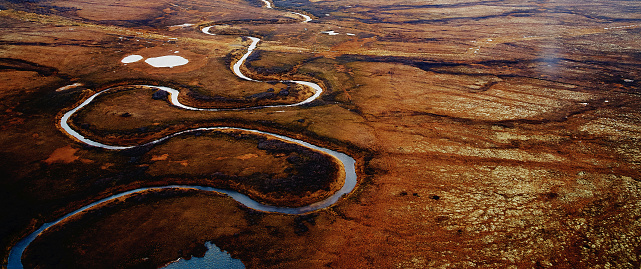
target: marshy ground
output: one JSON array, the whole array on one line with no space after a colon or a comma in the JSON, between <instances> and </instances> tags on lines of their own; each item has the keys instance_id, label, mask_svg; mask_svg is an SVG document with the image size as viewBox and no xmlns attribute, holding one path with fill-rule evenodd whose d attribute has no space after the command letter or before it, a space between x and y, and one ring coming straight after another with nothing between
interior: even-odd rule
<instances>
[{"instance_id":1,"label":"marshy ground","mask_svg":"<svg viewBox=\"0 0 641 269\"><path fill-rule=\"evenodd\" d=\"M259 190L257 196L269 193L257 180L284 179L310 171L323 171L319 184L275 194L300 202L310 196L325 197L339 168L329 160L320 168L314 152L270 152L263 138L221 133L182 136L144 151L111 151L85 146L59 130L60 116L96 91L114 87L124 88L104 96L74 116L70 122L81 134L106 143L139 144L188 128L229 125L280 133L350 154L357 159L358 184L354 192L330 208L300 216L257 212L219 194L194 191L160 191L135 195L75 217L41 235L25 252L25 267L104 268L122 267L155 268L178 258L199 255L205 242L211 241L251 268L638 268L641 263L641 182L641 12L636 1L587 1L569 4L564 1L274 1L275 9L265 9L260 1L48 1L0 1L0 108L1 112L0 162L0 237L4 260L15 242L41 225L100 198L142 186L176 182L199 183L218 175L213 184L229 184L231 176ZM187 111L172 106L165 98L154 98L154 89L127 85L152 84L181 90L181 102L200 107L238 107L295 102L312 94L308 90L281 82L259 83L239 79L230 68L250 44L245 35L261 37L261 43L241 70L259 81L303 80L316 82L325 89L321 98L305 106L241 111ZM187 58L190 63L172 68L155 68L142 62L124 64L120 61L129 54L156 57L170 54ZM299 17L283 10L303 11L315 20L302 24ZM200 28L212 25L213 36L202 33Z\"/></svg>"}]
</instances>

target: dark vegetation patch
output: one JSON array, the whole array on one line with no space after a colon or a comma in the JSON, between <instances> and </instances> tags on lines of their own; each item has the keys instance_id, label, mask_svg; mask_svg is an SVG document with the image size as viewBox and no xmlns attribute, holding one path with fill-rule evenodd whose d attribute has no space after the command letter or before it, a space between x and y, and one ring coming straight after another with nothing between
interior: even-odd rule
<instances>
[{"instance_id":1,"label":"dark vegetation patch","mask_svg":"<svg viewBox=\"0 0 641 269\"><path fill-rule=\"evenodd\" d=\"M72 256L79 250L82 251L82 246L75 245L76 236L74 236L75 231L82 231L87 230L87 227L94 227L108 214L126 209L141 203L154 204L166 199L183 197L195 194L197 191L193 190L173 189L168 189L160 191L150 191L142 193L137 193L130 196L123 202L108 202L94 209L91 209L81 214L78 219L54 226L47 233L46 237L38 237L29 247L26 252L27 259L23 259L26 268L37 268L38 264L55 265L55 268L77 268L80 263L76 263L79 257ZM122 266L128 267L133 265L136 268L155 268L159 265L154 265L151 260L147 261L143 260L136 260L134 261L127 261L132 264ZM202 252L202 248L197 244L193 244L187 250L185 255L198 255ZM152 251L153 246L146 246Z\"/></svg>"},{"instance_id":2,"label":"dark vegetation patch","mask_svg":"<svg viewBox=\"0 0 641 269\"><path fill-rule=\"evenodd\" d=\"M503 60L488 60L473 62L437 61L404 57L385 56L344 55L336 58L342 62L372 62L397 63L416 67L426 71L444 74L475 76L495 76L503 78L527 78L542 79L539 75L545 75L545 80L556 83L575 84L581 85L590 90L611 90L607 83L623 85L622 90L633 93L641 92L637 86L641 83L641 79L629 71L636 70L641 74L641 64L630 61L621 61L616 59L608 60L580 59L551 57L543 57L531 59ZM566 73L552 72L558 70L576 70L591 71L592 76L587 77L581 73ZM550 72L545 72L545 66L550 66ZM544 70L532 73L532 68ZM629 53L629 59L634 59L635 55Z\"/></svg>"},{"instance_id":3,"label":"dark vegetation patch","mask_svg":"<svg viewBox=\"0 0 641 269\"><path fill-rule=\"evenodd\" d=\"M156 90L152 95L152 99L157 100L167 100L168 96L169 98L169 93L163 90Z\"/></svg>"},{"instance_id":4,"label":"dark vegetation patch","mask_svg":"<svg viewBox=\"0 0 641 269\"><path fill-rule=\"evenodd\" d=\"M44 163L36 164L37 169L17 178L16 175L10 175L11 180L4 181L0 187L3 207L0 211L3 225L0 230L3 246L12 246L16 242L7 242L12 238L16 240L25 236L27 232L27 227L38 226L45 222L52 221L66 212L79 208L85 204L88 197L95 197L108 189L129 184L144 177L144 170L139 167L125 165L111 171L100 169L98 165L88 165L77 162L69 164L55 163L49 165ZM18 167L25 169L24 160L13 168ZM116 162L114 158L107 158L108 162ZM11 157L4 160L11 160Z\"/></svg>"},{"instance_id":5,"label":"dark vegetation patch","mask_svg":"<svg viewBox=\"0 0 641 269\"><path fill-rule=\"evenodd\" d=\"M258 225L258 223L262 220L266 213L261 211L259 211L244 207L240 207L245 213L243 216L249 225Z\"/></svg>"},{"instance_id":6,"label":"dark vegetation patch","mask_svg":"<svg viewBox=\"0 0 641 269\"><path fill-rule=\"evenodd\" d=\"M332 157L296 144L274 139L270 139L263 136L241 132L205 131L195 131L181 136L209 136L213 138L231 139L235 141L248 141L256 144L256 148L277 157L280 161L287 162L287 167L284 172L286 176L276 171L258 171L246 176L216 172L209 174L203 174L196 171L192 174L171 174L169 182L166 175L153 176L143 173L146 167L145 154L155 147L167 143L169 139L153 145L145 145L119 151L119 155L129 159L129 164L140 168L141 172L137 179L148 182L164 182L168 184L191 184L206 185L219 188L236 190L240 192L247 190L253 190L261 193L260 198L252 195L252 199L269 202L269 197L288 200L294 203L300 198L304 198L310 194L319 191L331 191L333 185L336 181L340 168ZM118 181L110 180L106 182L112 184ZM243 164L239 160L239 165Z\"/></svg>"},{"instance_id":7,"label":"dark vegetation patch","mask_svg":"<svg viewBox=\"0 0 641 269\"><path fill-rule=\"evenodd\" d=\"M347 63L352 62L371 62L375 63L379 62L384 63L398 63L417 67L426 71L435 69L443 67L449 67L458 66L469 65L469 63L457 62L452 62L432 61L421 59L410 58L406 57L392 56L377 56L355 55L343 55L337 58L337 60Z\"/></svg>"},{"instance_id":8,"label":"dark vegetation patch","mask_svg":"<svg viewBox=\"0 0 641 269\"><path fill-rule=\"evenodd\" d=\"M312 14L316 17L321 18L325 17L325 14L331 13L339 10L343 7L332 7L320 5L316 5L315 3L308 0L298 0L294 1L284 0L274 0L273 2L276 8L276 9L287 10L295 10L299 12L302 11Z\"/></svg>"},{"instance_id":9,"label":"dark vegetation patch","mask_svg":"<svg viewBox=\"0 0 641 269\"><path fill-rule=\"evenodd\" d=\"M76 20L105 25L112 25L126 27L133 27L135 28L151 26L162 26L162 20L158 19L163 14L162 10L156 10L155 14L149 15L148 18L136 20L101 20L97 21L83 18L76 13L79 9L71 7L64 7L48 4L48 1L40 0L6 0L4 5L0 0L0 5L3 5L8 8L26 12L44 15L51 15L60 16Z\"/></svg>"},{"instance_id":10,"label":"dark vegetation patch","mask_svg":"<svg viewBox=\"0 0 641 269\"><path fill-rule=\"evenodd\" d=\"M293 63L286 64L282 63L279 65L275 65L267 67L265 66L259 66L255 65L254 61L260 60L265 52L261 50L255 50L247 59L245 64L247 68L251 69L251 70L260 74L266 75L275 74L287 73L292 71L294 67Z\"/></svg>"},{"instance_id":11,"label":"dark vegetation patch","mask_svg":"<svg viewBox=\"0 0 641 269\"><path fill-rule=\"evenodd\" d=\"M255 107L263 105L277 105L282 103L284 99L292 94L297 94L300 92L293 86L296 84L290 83L286 83L287 86L279 89L270 88L265 91L245 96L242 98L234 98L217 95L212 96L210 95L204 94L197 90L192 90L186 93L186 95L195 100L210 103L215 103L217 108L225 109L226 108L236 108Z\"/></svg>"},{"instance_id":12,"label":"dark vegetation patch","mask_svg":"<svg viewBox=\"0 0 641 269\"><path fill-rule=\"evenodd\" d=\"M310 214L300 215L295 218L294 221L294 232L298 235L302 235L309 231L309 227L305 224L313 225L312 226L316 224L316 219L319 215L316 213L312 213Z\"/></svg>"},{"instance_id":13,"label":"dark vegetation patch","mask_svg":"<svg viewBox=\"0 0 641 269\"><path fill-rule=\"evenodd\" d=\"M82 95L78 88L74 90L72 90L61 92L49 91L44 93L40 92L41 93L36 92L25 97L18 105L15 110L26 115L55 115L65 107L79 99Z\"/></svg>"},{"instance_id":14,"label":"dark vegetation patch","mask_svg":"<svg viewBox=\"0 0 641 269\"><path fill-rule=\"evenodd\" d=\"M212 96L201 93L197 91L188 91L186 95L193 99L210 102L216 102L237 103L241 103L242 99L231 98L218 95Z\"/></svg>"},{"instance_id":15,"label":"dark vegetation patch","mask_svg":"<svg viewBox=\"0 0 641 269\"><path fill-rule=\"evenodd\" d=\"M0 58L0 70L10 70L29 71L33 71L37 72L40 76L48 76L57 75L58 71L56 68L45 66L35 63L19 59L9 58Z\"/></svg>"},{"instance_id":16,"label":"dark vegetation patch","mask_svg":"<svg viewBox=\"0 0 641 269\"><path fill-rule=\"evenodd\" d=\"M259 74L267 76L274 75L286 75L295 73L298 67L302 65L317 60L324 58L307 53L276 52L270 51L266 51L257 49L248 57L245 66L250 70Z\"/></svg>"},{"instance_id":17,"label":"dark vegetation patch","mask_svg":"<svg viewBox=\"0 0 641 269\"><path fill-rule=\"evenodd\" d=\"M274 178L264 174L256 174L251 178L237 179L240 181L266 193L289 193L300 196L309 191L313 192L320 190L329 191L339 169L336 163L331 160L330 157L323 154L292 143L287 143L279 140L260 138L257 147L259 149L264 150L272 154L287 154L286 161L292 165L291 169L288 169L289 176L285 178Z\"/></svg>"},{"instance_id":18,"label":"dark vegetation patch","mask_svg":"<svg viewBox=\"0 0 641 269\"><path fill-rule=\"evenodd\" d=\"M567 16L566 14L584 17L593 20L612 22L624 22L633 23L641 20L634 18L627 18L613 17L601 15L595 15L595 12L580 7L576 8L552 7L542 9L526 8L479 16L453 16L444 18L404 20L400 17L394 17L391 15L398 11L410 10L414 10L418 12L422 9L459 8L484 5L494 5L490 3L467 2L469 3L427 5L391 5L379 8L374 12L357 12L361 17L350 17L351 20L357 20L362 23L369 24L414 24L419 25L424 24L429 25L439 24L441 25L457 23L463 21L476 21L490 19L510 17L532 17L537 16L541 17L558 16ZM620 14L637 14L641 8L628 6L625 10L620 10L614 11ZM347 12L339 8L324 8L330 12L339 11ZM493 4L498 6L500 4Z\"/></svg>"}]
</instances>

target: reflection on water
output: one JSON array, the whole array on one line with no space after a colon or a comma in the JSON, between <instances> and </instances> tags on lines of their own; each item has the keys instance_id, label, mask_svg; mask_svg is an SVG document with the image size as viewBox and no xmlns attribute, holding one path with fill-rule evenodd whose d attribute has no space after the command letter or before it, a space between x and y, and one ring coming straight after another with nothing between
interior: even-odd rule
<instances>
[{"instance_id":1,"label":"reflection on water","mask_svg":"<svg viewBox=\"0 0 641 269\"><path fill-rule=\"evenodd\" d=\"M168 55L166 56L156 57L152 58L148 58L145 62L150 65L154 67L167 67L171 68L187 64L190 61L180 56L174 55Z\"/></svg>"},{"instance_id":2,"label":"reflection on water","mask_svg":"<svg viewBox=\"0 0 641 269\"><path fill-rule=\"evenodd\" d=\"M230 254L222 250L212 243L206 241L205 245L208 250L203 258L194 257L188 260L182 259L182 258L164 267L164 269L185 269L208 268L214 269L215 268L224 268L235 269L246 268L240 260L231 258Z\"/></svg>"},{"instance_id":3,"label":"reflection on water","mask_svg":"<svg viewBox=\"0 0 641 269\"><path fill-rule=\"evenodd\" d=\"M143 56L137 55L129 55L122 59L121 62L125 64L138 62L139 61L143 59Z\"/></svg>"}]
</instances>

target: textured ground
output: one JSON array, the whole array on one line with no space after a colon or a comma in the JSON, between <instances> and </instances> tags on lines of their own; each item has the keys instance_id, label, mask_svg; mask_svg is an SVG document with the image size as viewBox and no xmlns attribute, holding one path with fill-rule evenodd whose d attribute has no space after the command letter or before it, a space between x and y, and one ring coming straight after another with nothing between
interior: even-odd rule
<instances>
[{"instance_id":1,"label":"textured ground","mask_svg":"<svg viewBox=\"0 0 641 269\"><path fill-rule=\"evenodd\" d=\"M274 6L311 14L315 20L303 25L289 12L261 8L261 1L31 1L29 4L0 1L0 238L4 250L38 225L108 194L194 172L161 151L134 155L87 148L55 128L62 113L92 92L125 83L152 83L177 88L195 105L215 105L276 88L276 93L287 85L257 84L236 79L229 67L249 43L242 34L263 38L244 70L256 79L300 79L318 82L327 90L318 101L303 107L209 114L177 110L141 91L104 98L73 120L84 134L104 140L133 143L195 126L235 125L289 135L354 155L358 161L359 184L350 196L328 209L303 216L260 213L244 208L229 198L197 192L164 192L129 199L71 220L40 237L27 252L24 264L40 268L157 267L182 256L198 254L197 248L208 240L240 259L250 268L639 268L641 266L641 11L638 1L274 1ZM126 54L145 54L145 58L175 51L191 60L190 64L168 70L119 63ZM255 159L234 158L239 162L219 169L229 171ZM219 25L211 30L218 36L203 35L200 26ZM63 86L81 82L82 86L56 91ZM182 147L190 138L171 142ZM197 157L179 155L197 164Z\"/></svg>"}]
</instances>

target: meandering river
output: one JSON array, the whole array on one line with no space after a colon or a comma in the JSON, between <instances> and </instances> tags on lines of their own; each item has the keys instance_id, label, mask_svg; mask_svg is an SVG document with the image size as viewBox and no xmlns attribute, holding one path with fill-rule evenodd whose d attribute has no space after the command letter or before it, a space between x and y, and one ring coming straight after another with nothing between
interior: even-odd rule
<instances>
[{"instance_id":1,"label":"meandering river","mask_svg":"<svg viewBox=\"0 0 641 269\"><path fill-rule=\"evenodd\" d=\"M313 150L320 151L336 159L343 167L345 174L345 178L343 187L327 199L306 206L293 208L287 207L279 207L260 203L243 194L234 191L204 186L188 185L174 185L140 188L113 195L109 197L99 200L67 214L52 222L46 223L29 235L18 242L10 251L7 267L9 269L19 269L23 268L21 257L28 245L44 231L70 217L107 202L140 192L168 189L194 189L204 191L212 191L225 194L242 204L252 209L269 212L288 214L301 214L327 207L335 203L344 195L349 193L356 187L357 177L355 169L355 160L346 154L325 148L300 140L277 134L256 130L232 127L211 127L197 128L181 131L141 145L131 146L112 145L104 144L83 136L72 128L68 123L71 116L111 89L107 89L92 95L79 105L63 115L60 124L64 131L79 141L88 145L109 150L120 150L143 146L156 144L171 138L181 135L194 132L222 130L236 130L254 133L297 144ZM201 108L193 107L182 104L178 101L179 91L171 88L161 86L137 85L142 86L152 87L169 93L171 104L187 110L210 111L259 109L273 107L288 107L299 106L314 101L322 94L323 89L315 82L287 80L280 82L300 84L311 88L315 92L312 96L298 103L290 104L252 107L231 109ZM246 53L233 65L232 70L239 78L250 81L263 82L248 77L241 72L240 68L261 40L255 37L248 37L252 42L247 49ZM291 12L302 17L305 23L312 20L309 16L299 13ZM208 34L211 27L204 27L201 32ZM266 8L272 8L271 3L265 0Z\"/></svg>"}]
</instances>

